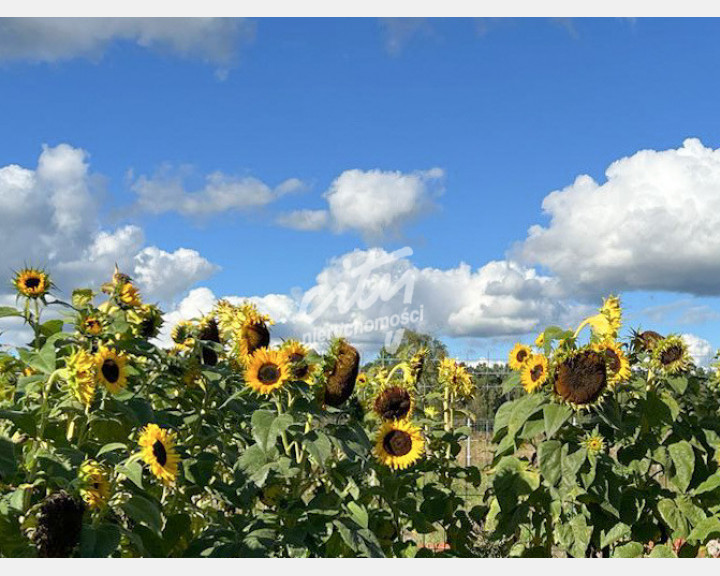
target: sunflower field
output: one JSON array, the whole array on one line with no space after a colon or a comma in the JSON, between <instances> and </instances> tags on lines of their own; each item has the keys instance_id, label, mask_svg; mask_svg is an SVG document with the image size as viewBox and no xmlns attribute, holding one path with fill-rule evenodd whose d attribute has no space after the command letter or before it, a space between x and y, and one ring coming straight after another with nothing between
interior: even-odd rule
<instances>
[{"instance_id":1,"label":"sunflower field","mask_svg":"<svg viewBox=\"0 0 720 576\"><path fill-rule=\"evenodd\" d=\"M720 382L715 372L695 369L683 339L650 331L634 332L626 343L619 339L623 313L618 298L607 298L600 310L572 331L550 326L530 345L516 344L507 361L513 372L501 385L505 400L495 414L493 458L481 468L459 464L462 444L473 431L463 426L478 390L468 369L450 357L430 355L425 345L407 346L391 365L375 363L362 373L359 353L347 340L335 339L323 355L292 339L271 347L271 320L250 303L220 300L209 314L173 325L171 346L156 345L164 314L144 299L130 277L117 270L99 293L78 288L67 303L59 298L48 272L27 267L14 275L17 305L0 308L0 316L25 323L31 335L28 345L0 350L0 557L427 557L431 556L720 557Z\"/></svg>"},{"instance_id":2,"label":"sunflower field","mask_svg":"<svg viewBox=\"0 0 720 576\"><path fill-rule=\"evenodd\" d=\"M478 546L485 507L482 502L466 502L456 489L460 485L482 486L478 468L460 466L456 458L468 430L454 425L473 391L473 381L463 367L448 358L437 365L427 360L427 351L419 348L393 366L359 374L360 355L350 343L337 338L322 356L293 339L270 347L271 320L246 301L236 305L222 299L208 315L172 327L172 347L154 345L164 319L161 310L144 300L131 278L117 270L99 294L87 289L74 290L68 302L59 299L49 273L29 267L15 274L16 306L0 308L0 316L24 322L33 335L27 345L0 351L0 557L404 557L428 555L471 556L484 553ZM434 387L419 397L417 384L426 371L434 371ZM420 545L425 539L442 538L442 551Z\"/></svg>"}]
</instances>

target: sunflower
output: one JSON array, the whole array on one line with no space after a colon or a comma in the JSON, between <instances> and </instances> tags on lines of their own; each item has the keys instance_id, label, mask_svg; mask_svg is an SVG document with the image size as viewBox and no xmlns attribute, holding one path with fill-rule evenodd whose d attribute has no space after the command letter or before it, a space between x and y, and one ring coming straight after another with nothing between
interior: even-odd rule
<instances>
[{"instance_id":1,"label":"sunflower","mask_svg":"<svg viewBox=\"0 0 720 576\"><path fill-rule=\"evenodd\" d=\"M129 311L127 317L132 327L132 331L135 336L146 339L150 339L157 336L163 323L162 313L157 306L149 304L141 304L140 306Z\"/></svg>"},{"instance_id":2,"label":"sunflower","mask_svg":"<svg viewBox=\"0 0 720 576\"><path fill-rule=\"evenodd\" d=\"M541 348L544 347L545 341L545 333L541 332L537 337L534 342L534 343L537 348Z\"/></svg>"},{"instance_id":3,"label":"sunflower","mask_svg":"<svg viewBox=\"0 0 720 576\"><path fill-rule=\"evenodd\" d=\"M219 344L221 340L217 320L211 316L207 316L200 321L198 335L198 339L204 341L211 342ZM215 366L218 362L218 353L210 346L206 345L201 347L201 351L203 364L210 366Z\"/></svg>"},{"instance_id":4,"label":"sunflower","mask_svg":"<svg viewBox=\"0 0 720 576\"><path fill-rule=\"evenodd\" d=\"M381 463L393 469L404 469L415 463L420 457L424 450L424 440L418 428L406 420L386 421L378 433L374 449L375 455Z\"/></svg>"},{"instance_id":5,"label":"sunflower","mask_svg":"<svg viewBox=\"0 0 720 576\"><path fill-rule=\"evenodd\" d=\"M176 441L175 433L159 427L155 424L148 424L141 433L138 443L141 447L141 457L150 468L152 473L167 486L174 483L178 473L178 465L180 458L175 449Z\"/></svg>"},{"instance_id":6,"label":"sunflower","mask_svg":"<svg viewBox=\"0 0 720 576\"><path fill-rule=\"evenodd\" d=\"M92 460L87 460L81 465L78 476L81 481L80 494L90 509L102 508L106 505L110 495L110 484L107 477L107 472L104 467Z\"/></svg>"},{"instance_id":7,"label":"sunflower","mask_svg":"<svg viewBox=\"0 0 720 576\"><path fill-rule=\"evenodd\" d=\"M414 398L410 391L400 386L391 386L380 391L375 399L373 407L374 411L385 421L407 419L412 413L414 405Z\"/></svg>"},{"instance_id":8,"label":"sunflower","mask_svg":"<svg viewBox=\"0 0 720 576\"><path fill-rule=\"evenodd\" d=\"M25 268L18 271L15 275L13 283L19 294L28 298L40 298L46 295L53 285L48 274L41 270L33 268Z\"/></svg>"},{"instance_id":9,"label":"sunflower","mask_svg":"<svg viewBox=\"0 0 720 576\"><path fill-rule=\"evenodd\" d=\"M123 282L118 291L118 299L120 303L128 307L139 307L142 303L138 289L131 282Z\"/></svg>"},{"instance_id":10,"label":"sunflower","mask_svg":"<svg viewBox=\"0 0 720 576\"><path fill-rule=\"evenodd\" d=\"M527 346L517 342L509 354L509 365L512 370L520 371L525 363L532 354L531 349Z\"/></svg>"},{"instance_id":11,"label":"sunflower","mask_svg":"<svg viewBox=\"0 0 720 576\"><path fill-rule=\"evenodd\" d=\"M620 303L620 299L616 296L610 296L603 300L603 305L600 310L600 313L606 316L610 324L615 336L616 336L622 325L622 309Z\"/></svg>"},{"instance_id":12,"label":"sunflower","mask_svg":"<svg viewBox=\"0 0 720 576\"><path fill-rule=\"evenodd\" d=\"M356 380L356 386L361 389L361 388L365 387L368 383L368 378L366 373L364 372L360 372L357 377Z\"/></svg>"},{"instance_id":13,"label":"sunflower","mask_svg":"<svg viewBox=\"0 0 720 576\"><path fill-rule=\"evenodd\" d=\"M249 360L248 365L245 370L245 380L247 385L257 392L261 394L267 395L276 389L280 387L291 378L291 370L288 364L286 356L283 352L260 348L253 353Z\"/></svg>"},{"instance_id":14,"label":"sunflower","mask_svg":"<svg viewBox=\"0 0 720 576\"><path fill-rule=\"evenodd\" d=\"M180 320L173 328L171 332L171 338L180 350L188 350L194 346L194 325L191 321L185 320Z\"/></svg>"},{"instance_id":15,"label":"sunflower","mask_svg":"<svg viewBox=\"0 0 720 576\"><path fill-rule=\"evenodd\" d=\"M613 341L608 340L597 344L593 346L594 350L600 353L605 357L608 380L608 386L613 387L619 383L629 380L631 375L630 364L622 349L618 343Z\"/></svg>"},{"instance_id":16,"label":"sunflower","mask_svg":"<svg viewBox=\"0 0 720 576\"><path fill-rule=\"evenodd\" d=\"M96 317L92 316L88 316L82 321L81 331L86 335L92 336L96 336L100 334L102 330L102 324Z\"/></svg>"},{"instance_id":17,"label":"sunflower","mask_svg":"<svg viewBox=\"0 0 720 576\"><path fill-rule=\"evenodd\" d=\"M649 330L647 331L639 332L633 331L631 346L633 354L636 354L640 352L652 352L659 341L663 340L663 336L657 332Z\"/></svg>"},{"instance_id":18,"label":"sunflower","mask_svg":"<svg viewBox=\"0 0 720 576\"><path fill-rule=\"evenodd\" d=\"M543 354L532 354L522 367L521 372L521 378L522 384L527 393L531 393L541 387L546 381L548 377L548 360Z\"/></svg>"},{"instance_id":19,"label":"sunflower","mask_svg":"<svg viewBox=\"0 0 720 576\"><path fill-rule=\"evenodd\" d=\"M464 365L458 363L455 359L445 357L440 363L438 367L438 378L441 383L449 387L452 392L458 396L469 398L473 395L474 389L474 383L471 375L467 370Z\"/></svg>"},{"instance_id":20,"label":"sunflower","mask_svg":"<svg viewBox=\"0 0 720 576\"><path fill-rule=\"evenodd\" d=\"M590 456L595 456L605 450L605 442L603 437L596 431L586 434L581 443L585 448Z\"/></svg>"},{"instance_id":21,"label":"sunflower","mask_svg":"<svg viewBox=\"0 0 720 576\"><path fill-rule=\"evenodd\" d=\"M427 348L423 347L414 354L408 362L409 370L409 377L415 385L419 381L422 376L429 352Z\"/></svg>"},{"instance_id":22,"label":"sunflower","mask_svg":"<svg viewBox=\"0 0 720 576\"><path fill-rule=\"evenodd\" d=\"M554 375L554 392L560 399L577 407L584 407L594 403L600 398L607 388L608 382L605 356L593 350L584 349L571 352L557 365Z\"/></svg>"},{"instance_id":23,"label":"sunflower","mask_svg":"<svg viewBox=\"0 0 720 576\"><path fill-rule=\"evenodd\" d=\"M37 526L32 536L32 540L38 551L38 556L48 558L70 557L79 544L83 517L86 507L81 500L71 496L65 490L51 494L45 500L40 507L37 519Z\"/></svg>"},{"instance_id":24,"label":"sunflower","mask_svg":"<svg viewBox=\"0 0 720 576\"><path fill-rule=\"evenodd\" d=\"M94 398L97 382L97 365L95 357L90 353L84 349L77 349L69 356L67 361L68 379L69 386L73 394L80 402L86 406L90 405Z\"/></svg>"},{"instance_id":25,"label":"sunflower","mask_svg":"<svg viewBox=\"0 0 720 576\"><path fill-rule=\"evenodd\" d=\"M116 394L126 387L127 383L127 371L126 367L127 359L123 353L118 353L113 349L101 346L95 356L96 362L98 380L103 384L110 393Z\"/></svg>"},{"instance_id":26,"label":"sunflower","mask_svg":"<svg viewBox=\"0 0 720 576\"><path fill-rule=\"evenodd\" d=\"M328 364L325 371L324 403L333 407L339 407L350 398L354 390L359 370L360 356L357 350L343 339L338 339L331 347Z\"/></svg>"},{"instance_id":27,"label":"sunflower","mask_svg":"<svg viewBox=\"0 0 720 576\"><path fill-rule=\"evenodd\" d=\"M308 357L309 351L306 347L296 340L289 340L284 343L282 349L285 354L290 365L291 375L291 379L311 383L315 374L319 371L319 366L315 363L308 362Z\"/></svg>"},{"instance_id":28,"label":"sunflower","mask_svg":"<svg viewBox=\"0 0 720 576\"><path fill-rule=\"evenodd\" d=\"M674 335L670 335L657 343L652 354L652 361L655 367L665 374L669 375L676 374L686 371L692 365L687 346L681 337Z\"/></svg>"},{"instance_id":29,"label":"sunflower","mask_svg":"<svg viewBox=\"0 0 720 576\"><path fill-rule=\"evenodd\" d=\"M260 348L268 348L270 341L270 333L267 325L272 323L270 317L259 313L256 306L248 301L237 307L227 304L218 309L218 318L220 327L223 332L230 332L235 345L235 353L241 363L256 350Z\"/></svg>"}]
</instances>

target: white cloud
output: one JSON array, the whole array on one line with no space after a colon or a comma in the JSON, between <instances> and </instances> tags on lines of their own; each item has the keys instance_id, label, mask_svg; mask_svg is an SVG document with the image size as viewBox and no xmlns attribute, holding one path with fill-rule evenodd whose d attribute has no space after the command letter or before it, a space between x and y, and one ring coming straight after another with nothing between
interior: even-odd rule
<instances>
[{"instance_id":1,"label":"white cloud","mask_svg":"<svg viewBox=\"0 0 720 576\"><path fill-rule=\"evenodd\" d=\"M187 191L185 181L191 170L187 167L176 170L167 164L152 177L141 176L131 185L137 196L137 206L140 210L155 214L167 212L176 212L186 216L199 217L231 211L243 211L264 206L273 202L281 196L301 190L305 185L295 178L284 181L274 188L253 177L241 177L228 175L218 171L206 175L204 186L198 191Z\"/></svg>"},{"instance_id":2,"label":"white cloud","mask_svg":"<svg viewBox=\"0 0 720 576\"><path fill-rule=\"evenodd\" d=\"M606 171L607 180L602 185L586 175L580 176L568 187L551 193L543 201L543 210L551 217L548 226L531 226L527 239L516 248L516 254L524 263L544 266L559 277L568 290L592 294L642 289L674 291L696 294L720 294L720 182L720 151L705 147L698 139L687 139L680 148L662 151L644 150L613 162Z\"/></svg>"},{"instance_id":3,"label":"white cloud","mask_svg":"<svg viewBox=\"0 0 720 576\"><path fill-rule=\"evenodd\" d=\"M399 55L408 43L414 38L418 36L432 36L436 34L430 22L427 18L415 17L389 17L379 19L380 26L384 36L386 50L391 55L395 56Z\"/></svg>"},{"instance_id":4,"label":"white cloud","mask_svg":"<svg viewBox=\"0 0 720 576\"><path fill-rule=\"evenodd\" d=\"M117 41L129 42L145 48L167 51L181 56L194 58L224 67L230 65L235 58L240 44L251 41L254 37L254 24L246 19L232 18L1 18L0 23L0 60L23 60L37 62L54 62L81 57L96 60L100 58L111 43Z\"/></svg>"},{"instance_id":5,"label":"white cloud","mask_svg":"<svg viewBox=\"0 0 720 576\"><path fill-rule=\"evenodd\" d=\"M710 342L693 334L681 334L682 338L688 346L688 350L696 365L704 367L708 367L712 360L715 352Z\"/></svg>"},{"instance_id":6,"label":"white cloud","mask_svg":"<svg viewBox=\"0 0 720 576\"><path fill-rule=\"evenodd\" d=\"M222 295L237 303L245 296L274 318L273 338L305 337L321 347L330 332L351 331L345 334L364 351L375 352L396 329L402 327L446 337L479 337L515 336L537 331L552 323L571 325L588 312L587 308L564 301L556 281L510 262L492 262L476 270L465 263L450 269L418 268L411 263L409 248L392 254L382 249L354 251L332 259L318 274L312 288L291 294L243 295ZM172 320L197 316L199 311L208 311L216 295L197 289L167 317ZM397 316L400 323L395 327L383 327L383 320ZM402 313L407 313L409 322L402 324ZM363 327L368 322L374 325L370 331Z\"/></svg>"},{"instance_id":7,"label":"white cloud","mask_svg":"<svg viewBox=\"0 0 720 576\"><path fill-rule=\"evenodd\" d=\"M299 230L314 231L328 227L337 232L355 231L370 239L377 239L390 235L398 236L403 225L435 207L434 199L442 193L443 170L438 167L429 170L404 173L398 171L364 170L355 169L344 171L332 183L324 195L328 205L328 210L299 210L281 215L276 221L281 225Z\"/></svg>"},{"instance_id":8,"label":"white cloud","mask_svg":"<svg viewBox=\"0 0 720 576\"><path fill-rule=\"evenodd\" d=\"M277 218L277 223L286 227L304 231L315 231L323 229L328 225L329 219L329 214L327 210L312 210L307 209L303 210L298 210L282 215Z\"/></svg>"},{"instance_id":9,"label":"white cloud","mask_svg":"<svg viewBox=\"0 0 720 576\"><path fill-rule=\"evenodd\" d=\"M136 278L147 300L169 300L180 295L195 282L206 279L216 268L193 250L181 248L173 252L166 252L154 246L146 246L142 229L131 224L113 229L102 229L97 204L104 191L97 186L98 178L90 173L87 152L62 143L55 147L43 147L35 170L12 165L0 168L0 270L10 271L26 264L47 267L60 291L66 296L69 290L80 285L97 287L111 276L115 262L127 273Z\"/></svg>"}]
</instances>

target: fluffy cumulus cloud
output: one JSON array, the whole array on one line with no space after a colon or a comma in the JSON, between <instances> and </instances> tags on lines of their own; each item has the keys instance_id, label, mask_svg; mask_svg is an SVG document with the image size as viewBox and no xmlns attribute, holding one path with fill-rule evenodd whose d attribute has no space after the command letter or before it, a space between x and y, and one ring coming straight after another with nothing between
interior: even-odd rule
<instances>
[{"instance_id":1,"label":"fluffy cumulus cloud","mask_svg":"<svg viewBox=\"0 0 720 576\"><path fill-rule=\"evenodd\" d=\"M543 266L557 276L569 290L579 293L599 293L626 290L662 290L704 295L720 295L720 190L720 151L705 147L698 139L687 139L680 148L661 151L644 150L613 162L606 171L606 182L599 183L586 175L580 176L568 187L551 193L544 199L542 207L551 220L547 226L532 226L526 239L514 252L526 264Z\"/></svg>"},{"instance_id":2,"label":"fluffy cumulus cloud","mask_svg":"<svg viewBox=\"0 0 720 576\"><path fill-rule=\"evenodd\" d=\"M443 171L438 168L406 174L398 171L364 170L355 169L346 171L336 178L324 195L328 209L318 210L301 210L282 215L277 221L282 225L301 230L317 230L328 227L337 232L355 231L366 237L375 239L390 235L397 235L403 225L434 208L436 197L442 193Z\"/></svg>"},{"instance_id":3,"label":"fluffy cumulus cloud","mask_svg":"<svg viewBox=\"0 0 720 576\"><path fill-rule=\"evenodd\" d=\"M286 180L273 188L256 178L232 176L219 172L213 172L205 177L204 185L198 190L188 191L186 181L191 174L191 169L187 168L174 169L170 166L165 166L152 177L141 176L131 185L137 196L137 208L143 211L155 214L167 212L176 212L188 217L202 217L230 211L243 211L268 205L284 195L302 190L305 185L299 180L294 178Z\"/></svg>"},{"instance_id":4,"label":"fluffy cumulus cloud","mask_svg":"<svg viewBox=\"0 0 720 576\"><path fill-rule=\"evenodd\" d=\"M216 268L196 251L182 248L170 253L153 246L146 246L143 231L137 226L129 225L104 230L99 219L97 201L104 195L98 180L90 171L87 152L63 143L55 147L44 147L34 170L11 164L0 169L0 242L4 248L0 252L0 269L7 271L20 268L26 263L47 267L61 291L65 292L78 285L98 286L111 275L115 263L135 278L149 300L169 300L182 294L193 284L207 278Z\"/></svg>"},{"instance_id":5,"label":"fluffy cumulus cloud","mask_svg":"<svg viewBox=\"0 0 720 576\"><path fill-rule=\"evenodd\" d=\"M321 347L332 334L344 334L366 351L374 351L397 338L401 329L406 328L448 337L509 337L533 332L550 323L574 323L588 311L585 307L564 301L556 281L516 264L504 261L491 262L476 270L464 263L450 269L418 268L411 261L412 250L408 248L391 253L381 249L357 250L332 259L318 275L312 288L292 294L244 295L277 322L272 334L276 338L297 337ZM196 289L168 316L171 321L196 316L209 310L216 296L205 289ZM237 303L243 299L243 295L232 295L229 299Z\"/></svg>"},{"instance_id":6,"label":"fluffy cumulus cloud","mask_svg":"<svg viewBox=\"0 0 720 576\"><path fill-rule=\"evenodd\" d=\"M695 363L699 366L708 367L712 361L715 351L710 342L695 335L686 333L681 335L688 347L689 352Z\"/></svg>"},{"instance_id":7,"label":"fluffy cumulus cloud","mask_svg":"<svg viewBox=\"0 0 720 576\"><path fill-rule=\"evenodd\" d=\"M240 44L250 41L254 38L254 24L246 19L228 18L1 18L0 23L0 60L22 60L40 62L53 62L80 57L96 60L101 57L110 44L115 41L131 42L141 47L166 51L186 57L196 58L225 68L234 60Z\"/></svg>"}]
</instances>

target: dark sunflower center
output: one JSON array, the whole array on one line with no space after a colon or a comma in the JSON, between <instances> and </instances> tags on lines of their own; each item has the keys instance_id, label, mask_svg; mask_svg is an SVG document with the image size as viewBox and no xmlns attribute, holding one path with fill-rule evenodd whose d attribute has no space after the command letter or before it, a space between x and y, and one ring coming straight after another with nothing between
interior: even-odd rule
<instances>
[{"instance_id":1,"label":"dark sunflower center","mask_svg":"<svg viewBox=\"0 0 720 576\"><path fill-rule=\"evenodd\" d=\"M113 383L117 382L119 378L120 372L118 364L114 360L109 358L104 361L102 366L101 371L104 377L108 382Z\"/></svg>"},{"instance_id":2,"label":"dark sunflower center","mask_svg":"<svg viewBox=\"0 0 720 576\"><path fill-rule=\"evenodd\" d=\"M26 278L24 283L26 288L33 289L39 287L40 283L40 278L36 277L28 277L30 278Z\"/></svg>"},{"instance_id":3,"label":"dark sunflower center","mask_svg":"<svg viewBox=\"0 0 720 576\"><path fill-rule=\"evenodd\" d=\"M411 399L409 393L405 390L398 387L388 389L377 398L375 408L377 413L385 420L394 420L403 418L409 413L411 405Z\"/></svg>"},{"instance_id":4,"label":"dark sunflower center","mask_svg":"<svg viewBox=\"0 0 720 576\"><path fill-rule=\"evenodd\" d=\"M608 367L613 374L619 371L621 365L620 360L616 352L610 349L605 349L605 357Z\"/></svg>"},{"instance_id":5,"label":"dark sunflower center","mask_svg":"<svg viewBox=\"0 0 720 576\"><path fill-rule=\"evenodd\" d=\"M99 490L100 486L99 482L94 482L92 486L93 486L93 488L97 490L98 488Z\"/></svg>"},{"instance_id":6,"label":"dark sunflower center","mask_svg":"<svg viewBox=\"0 0 720 576\"><path fill-rule=\"evenodd\" d=\"M262 365L258 371L258 380L265 384L272 384L276 383L279 379L281 374L279 367L275 364L271 363L267 363Z\"/></svg>"},{"instance_id":7,"label":"dark sunflower center","mask_svg":"<svg viewBox=\"0 0 720 576\"><path fill-rule=\"evenodd\" d=\"M242 331L242 335L250 354L259 348L266 347L269 345L270 339L270 334L265 324L263 322L258 324L249 324L244 327Z\"/></svg>"},{"instance_id":8,"label":"dark sunflower center","mask_svg":"<svg viewBox=\"0 0 720 576\"><path fill-rule=\"evenodd\" d=\"M544 372L543 366L541 365L535 365L530 372L530 375L533 382L537 381L539 379L543 376Z\"/></svg>"},{"instance_id":9,"label":"dark sunflower center","mask_svg":"<svg viewBox=\"0 0 720 576\"><path fill-rule=\"evenodd\" d=\"M592 403L600 397L607 385L607 369L603 355L593 351L584 351L564 361L557 368L555 380L555 392L565 400L580 405Z\"/></svg>"},{"instance_id":10,"label":"dark sunflower center","mask_svg":"<svg viewBox=\"0 0 720 576\"><path fill-rule=\"evenodd\" d=\"M392 430L383 438L383 446L386 452L392 456L399 457L406 455L412 450L412 439L408 433L400 430Z\"/></svg>"},{"instance_id":11,"label":"dark sunflower center","mask_svg":"<svg viewBox=\"0 0 720 576\"><path fill-rule=\"evenodd\" d=\"M678 360L682 357L682 350L680 346L675 344L671 346L665 350L663 350L660 356L661 363L665 366L669 365Z\"/></svg>"},{"instance_id":12,"label":"dark sunflower center","mask_svg":"<svg viewBox=\"0 0 720 576\"><path fill-rule=\"evenodd\" d=\"M165 448L161 441L156 440L152 447L153 454L160 466L164 466L167 461L167 453Z\"/></svg>"},{"instance_id":13,"label":"dark sunflower center","mask_svg":"<svg viewBox=\"0 0 720 576\"><path fill-rule=\"evenodd\" d=\"M528 355L527 351L523 349L523 350L518 351L516 355L516 360L521 363L524 362Z\"/></svg>"}]
</instances>

